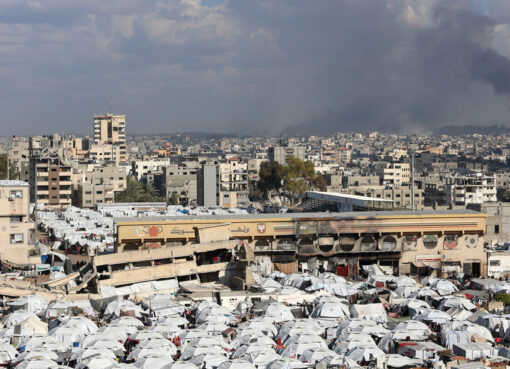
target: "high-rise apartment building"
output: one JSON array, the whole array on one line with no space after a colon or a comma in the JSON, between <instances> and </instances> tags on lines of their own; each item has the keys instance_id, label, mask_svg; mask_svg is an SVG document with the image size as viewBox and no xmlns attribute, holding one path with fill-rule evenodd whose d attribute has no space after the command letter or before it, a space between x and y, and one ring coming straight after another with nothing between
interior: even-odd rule
<instances>
[{"instance_id":1,"label":"high-rise apartment building","mask_svg":"<svg viewBox=\"0 0 510 369\"><path fill-rule=\"evenodd\" d=\"M212 207L217 206L228 208L240 207L249 205L248 190L248 169L246 163L239 163L236 159L232 159L227 162L210 164L204 164L201 169L197 172L197 201L199 206L208 206Z\"/></svg>"},{"instance_id":2,"label":"high-rise apartment building","mask_svg":"<svg viewBox=\"0 0 510 369\"><path fill-rule=\"evenodd\" d=\"M127 156L126 145L125 114L116 115L108 113L110 114L98 115L94 116L94 145L104 146L107 145L112 145L112 152L118 152L118 157L119 161L126 161Z\"/></svg>"},{"instance_id":3,"label":"high-rise apartment building","mask_svg":"<svg viewBox=\"0 0 510 369\"><path fill-rule=\"evenodd\" d=\"M44 205L51 208L65 208L71 205L72 195L72 171L70 166L62 160L58 154L52 151L46 150L30 157L29 182L31 189L31 202Z\"/></svg>"}]
</instances>

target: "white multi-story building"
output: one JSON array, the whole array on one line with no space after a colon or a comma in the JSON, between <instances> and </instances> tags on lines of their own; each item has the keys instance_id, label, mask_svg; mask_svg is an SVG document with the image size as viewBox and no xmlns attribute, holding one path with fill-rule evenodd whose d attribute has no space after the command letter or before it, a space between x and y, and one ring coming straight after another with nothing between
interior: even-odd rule
<instances>
[{"instance_id":1,"label":"white multi-story building","mask_svg":"<svg viewBox=\"0 0 510 369\"><path fill-rule=\"evenodd\" d=\"M495 176L488 176L481 173L473 173L475 174L461 175L455 175L446 177L445 193L447 202L452 205L465 206L472 204L480 204L497 201L497 195L496 180Z\"/></svg>"},{"instance_id":2,"label":"white multi-story building","mask_svg":"<svg viewBox=\"0 0 510 369\"><path fill-rule=\"evenodd\" d=\"M170 159L163 158L165 159L149 160L140 160L132 161L132 165L131 174L136 177L137 180L148 179L149 176L156 174L161 174L162 168L170 165Z\"/></svg>"},{"instance_id":3,"label":"white multi-story building","mask_svg":"<svg viewBox=\"0 0 510 369\"><path fill-rule=\"evenodd\" d=\"M224 163L204 164L197 174L197 197L199 206L218 206L227 208L231 208L249 205L248 190L248 167L246 163L241 163L234 158Z\"/></svg>"},{"instance_id":4,"label":"white multi-story building","mask_svg":"<svg viewBox=\"0 0 510 369\"><path fill-rule=\"evenodd\" d=\"M127 157L126 142L126 130L125 115L105 114L107 115L98 115L94 116L94 145L107 145L118 146L117 150L112 149L106 151L118 151L119 159L121 161L126 161Z\"/></svg>"},{"instance_id":5,"label":"white multi-story building","mask_svg":"<svg viewBox=\"0 0 510 369\"><path fill-rule=\"evenodd\" d=\"M386 167L383 170L383 183L398 186L402 185L409 184L411 179L410 167L409 163L400 163L394 162L396 163L387 163Z\"/></svg>"}]
</instances>

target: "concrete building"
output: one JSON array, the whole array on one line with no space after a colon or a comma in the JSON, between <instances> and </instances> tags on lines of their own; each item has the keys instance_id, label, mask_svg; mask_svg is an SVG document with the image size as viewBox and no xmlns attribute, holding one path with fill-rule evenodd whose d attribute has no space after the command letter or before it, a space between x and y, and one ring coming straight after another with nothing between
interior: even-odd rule
<instances>
[{"instance_id":1,"label":"concrete building","mask_svg":"<svg viewBox=\"0 0 510 369\"><path fill-rule=\"evenodd\" d=\"M63 137L61 142L63 151L63 159L79 160L84 159L89 153L89 137L81 138L83 137L77 137L73 135Z\"/></svg>"},{"instance_id":2,"label":"concrete building","mask_svg":"<svg viewBox=\"0 0 510 369\"><path fill-rule=\"evenodd\" d=\"M120 146L109 144L93 144L90 148L89 152L89 156L94 162L103 163L115 162L117 165L121 163L121 155Z\"/></svg>"},{"instance_id":3,"label":"concrete building","mask_svg":"<svg viewBox=\"0 0 510 369\"><path fill-rule=\"evenodd\" d=\"M486 222L486 234L485 239L488 244L494 244L500 242L510 242L510 203L502 202L491 202L493 203L474 204L468 205L468 208L477 211L479 211L487 215Z\"/></svg>"},{"instance_id":4,"label":"concrete building","mask_svg":"<svg viewBox=\"0 0 510 369\"><path fill-rule=\"evenodd\" d=\"M70 166L63 161L57 153L47 150L30 158L30 182L31 192L30 196L31 202L44 205L53 208L65 208L71 205L72 199L72 171Z\"/></svg>"},{"instance_id":5,"label":"concrete building","mask_svg":"<svg viewBox=\"0 0 510 369\"><path fill-rule=\"evenodd\" d=\"M304 146L272 146L274 147L269 147L268 152L268 158L270 162L277 162L283 165L286 164L287 159L289 156L293 156L302 160L306 159L305 158L305 151L306 151Z\"/></svg>"},{"instance_id":6,"label":"concrete building","mask_svg":"<svg viewBox=\"0 0 510 369\"><path fill-rule=\"evenodd\" d=\"M127 157L126 142L126 124L125 115L105 114L107 115L94 115L94 145L108 145L117 146L119 150L111 150L114 151L118 151L120 161L126 161Z\"/></svg>"},{"instance_id":7,"label":"concrete building","mask_svg":"<svg viewBox=\"0 0 510 369\"><path fill-rule=\"evenodd\" d=\"M333 148L325 149L321 150L320 155L320 160L323 162L331 163L331 162L339 164L345 164L350 163L351 159L352 151L350 148L341 147L343 148Z\"/></svg>"},{"instance_id":8,"label":"concrete building","mask_svg":"<svg viewBox=\"0 0 510 369\"><path fill-rule=\"evenodd\" d=\"M500 278L507 279L510 275L510 251L497 251L495 252L488 252L487 257L487 276L491 278Z\"/></svg>"},{"instance_id":9,"label":"concrete building","mask_svg":"<svg viewBox=\"0 0 510 369\"><path fill-rule=\"evenodd\" d=\"M391 187L377 186L379 187L371 186L363 187L365 186L354 187L350 187L350 191L354 190L354 193L360 195L379 199L392 200L394 208L412 209L412 191L411 186L407 185L405 186ZM415 186L414 196L415 198L415 209L420 210L424 208L424 190Z\"/></svg>"},{"instance_id":10,"label":"concrete building","mask_svg":"<svg viewBox=\"0 0 510 369\"><path fill-rule=\"evenodd\" d=\"M84 172L81 179L78 183L74 198L77 206L85 208L94 208L97 204L114 202L115 193L123 191L126 187L126 173L122 168L109 164L111 165L97 166L90 171Z\"/></svg>"},{"instance_id":11,"label":"concrete building","mask_svg":"<svg viewBox=\"0 0 510 369\"><path fill-rule=\"evenodd\" d=\"M218 166L215 164L203 164L200 169L197 173L197 201L199 206L212 207L219 206L219 183Z\"/></svg>"},{"instance_id":12,"label":"concrete building","mask_svg":"<svg viewBox=\"0 0 510 369\"><path fill-rule=\"evenodd\" d=\"M138 180L146 179L155 173L162 174L163 167L171 165L169 159L155 159L153 160L136 160L131 162L132 167L131 174L136 177L137 181Z\"/></svg>"},{"instance_id":13,"label":"concrete building","mask_svg":"<svg viewBox=\"0 0 510 369\"><path fill-rule=\"evenodd\" d=\"M457 174L446 177L445 193L447 203L451 205L457 205L466 206L472 204L479 204L498 201L497 200L496 178L493 176L488 176L480 173L461 175Z\"/></svg>"},{"instance_id":14,"label":"concrete building","mask_svg":"<svg viewBox=\"0 0 510 369\"><path fill-rule=\"evenodd\" d=\"M176 200L178 204L185 206L197 204L197 172L199 169L199 165L188 161L187 164L162 167L162 172L154 177L154 184L156 188L160 190L160 194L169 200Z\"/></svg>"},{"instance_id":15,"label":"concrete building","mask_svg":"<svg viewBox=\"0 0 510 369\"><path fill-rule=\"evenodd\" d=\"M29 139L25 137L16 137L13 141L11 149L8 156L10 160L14 162L20 174L19 180L23 181L29 181L29 168L30 146Z\"/></svg>"},{"instance_id":16,"label":"concrete building","mask_svg":"<svg viewBox=\"0 0 510 369\"><path fill-rule=\"evenodd\" d=\"M232 237L238 240L245 241L252 247L258 264L272 264L276 269L294 273L300 269L312 269L321 264L327 270L346 276L356 274L363 265L376 264L400 269L400 273L409 273L413 265L447 270L453 265L465 272L477 276L486 274L486 257L484 248L485 214L467 210L457 211L385 211L375 212L235 215L137 218L116 219L117 235L116 251L120 252L146 248L154 242L164 245L185 244L196 241L196 228L224 224L230 224Z\"/></svg>"},{"instance_id":17,"label":"concrete building","mask_svg":"<svg viewBox=\"0 0 510 369\"><path fill-rule=\"evenodd\" d=\"M246 163L241 163L234 159L225 163L203 164L201 169L197 172L197 195L198 205L212 207L217 206L230 208L249 205L248 190L248 171Z\"/></svg>"},{"instance_id":18,"label":"concrete building","mask_svg":"<svg viewBox=\"0 0 510 369\"><path fill-rule=\"evenodd\" d=\"M411 180L410 163L387 163L385 168L383 170L383 183L398 186L402 185L409 184Z\"/></svg>"},{"instance_id":19,"label":"concrete building","mask_svg":"<svg viewBox=\"0 0 510 369\"><path fill-rule=\"evenodd\" d=\"M20 265L40 263L41 258L33 254L36 235L34 222L30 219L29 212L29 187L28 183L22 181L4 180L0 180L0 259L7 264L11 263Z\"/></svg>"}]
</instances>

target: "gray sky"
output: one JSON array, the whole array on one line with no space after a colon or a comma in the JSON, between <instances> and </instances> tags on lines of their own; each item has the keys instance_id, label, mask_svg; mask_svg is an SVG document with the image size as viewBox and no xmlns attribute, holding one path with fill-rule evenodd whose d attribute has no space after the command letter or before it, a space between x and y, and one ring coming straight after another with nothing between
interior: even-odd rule
<instances>
[{"instance_id":1,"label":"gray sky","mask_svg":"<svg viewBox=\"0 0 510 369\"><path fill-rule=\"evenodd\" d=\"M135 0L0 0L0 135L24 135L57 132L92 133L92 114L107 112L112 99L115 113L126 113L128 133L152 133L190 131L279 134L283 130L292 133L295 126L308 133L380 129L405 133L426 132L432 127L450 124L510 124L510 0L498 0L180 0L159 1Z\"/></svg>"}]
</instances>

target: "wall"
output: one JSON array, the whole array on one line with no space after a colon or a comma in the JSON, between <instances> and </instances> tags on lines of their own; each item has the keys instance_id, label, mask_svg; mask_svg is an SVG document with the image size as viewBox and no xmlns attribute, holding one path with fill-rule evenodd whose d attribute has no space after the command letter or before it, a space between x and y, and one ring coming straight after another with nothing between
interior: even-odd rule
<instances>
[{"instance_id":1,"label":"wall","mask_svg":"<svg viewBox=\"0 0 510 369\"><path fill-rule=\"evenodd\" d=\"M41 263L40 257L29 257L29 251L32 249L35 242L35 224L28 218L29 194L29 189L28 184L23 185L5 186L6 181L0 181L0 257L4 262L18 264ZM11 243L11 235L22 235L22 242ZM13 198L10 191L21 192L21 198L17 197ZM17 217L11 219L13 216ZM10 195L12 200L9 199Z\"/></svg>"}]
</instances>

